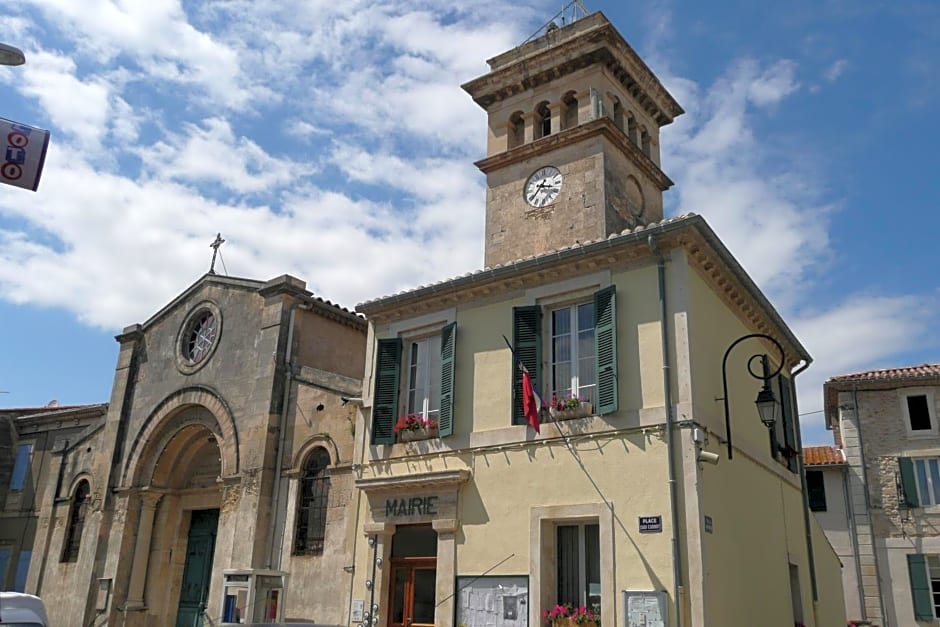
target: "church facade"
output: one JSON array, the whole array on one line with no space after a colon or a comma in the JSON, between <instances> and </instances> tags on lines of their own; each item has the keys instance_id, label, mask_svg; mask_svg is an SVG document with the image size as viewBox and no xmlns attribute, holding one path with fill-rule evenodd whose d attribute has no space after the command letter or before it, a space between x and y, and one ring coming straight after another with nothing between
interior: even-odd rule
<instances>
[{"instance_id":1,"label":"church facade","mask_svg":"<svg viewBox=\"0 0 940 627\"><path fill-rule=\"evenodd\" d=\"M344 623L350 580L344 573L352 551L353 482L350 469L355 409L341 398L359 395L366 327L360 316L312 296L300 280L287 276L264 282L208 274L144 323L126 328L118 338L120 346L112 397L103 414L80 430L58 429L44 470L35 458L30 475L43 485L35 491L34 542L24 589L45 598L53 625L191 625L311 620L331 624ZM12 417L19 445L31 441L27 416Z\"/></svg>"},{"instance_id":2,"label":"church facade","mask_svg":"<svg viewBox=\"0 0 940 627\"><path fill-rule=\"evenodd\" d=\"M702 218L694 215L663 219L662 193L672 184L659 167L659 130L683 110L602 14L594 14L489 60L490 72L463 87L488 114L487 156L476 164L486 174L485 268L469 275L365 302L357 308L369 321L361 428L357 428L356 477L361 511L352 606L362 623L388 627L502 625L517 627L548 623L566 615L607 625L831 626L845 624L839 562L804 502L794 378L812 361L804 347ZM754 397L772 411L759 419Z\"/></svg>"}]
</instances>

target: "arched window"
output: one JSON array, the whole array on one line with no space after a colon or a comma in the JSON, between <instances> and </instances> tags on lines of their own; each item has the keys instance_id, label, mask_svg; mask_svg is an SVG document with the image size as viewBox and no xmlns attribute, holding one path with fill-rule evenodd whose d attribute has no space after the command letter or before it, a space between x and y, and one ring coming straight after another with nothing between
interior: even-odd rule
<instances>
[{"instance_id":1,"label":"arched window","mask_svg":"<svg viewBox=\"0 0 940 627\"><path fill-rule=\"evenodd\" d=\"M637 124L635 119L632 113L628 113L627 120L627 133L629 138L634 144L638 144L638 135Z\"/></svg>"},{"instance_id":2,"label":"arched window","mask_svg":"<svg viewBox=\"0 0 940 627\"><path fill-rule=\"evenodd\" d=\"M641 147L644 154L651 157L651 140L649 134L644 127L641 132Z\"/></svg>"},{"instance_id":3,"label":"arched window","mask_svg":"<svg viewBox=\"0 0 940 627\"><path fill-rule=\"evenodd\" d=\"M579 119L579 104L574 92L569 92L563 97L564 109L564 128L567 129L573 128L578 125Z\"/></svg>"},{"instance_id":4,"label":"arched window","mask_svg":"<svg viewBox=\"0 0 940 627\"><path fill-rule=\"evenodd\" d=\"M75 562L78 558L90 489L88 480L81 480L75 490L71 503L62 559L63 562Z\"/></svg>"},{"instance_id":5,"label":"arched window","mask_svg":"<svg viewBox=\"0 0 940 627\"><path fill-rule=\"evenodd\" d=\"M541 102L536 109L536 122L538 133L538 137L544 137L551 134L551 113L547 102Z\"/></svg>"},{"instance_id":6,"label":"arched window","mask_svg":"<svg viewBox=\"0 0 940 627\"><path fill-rule=\"evenodd\" d=\"M330 483L329 473L330 457L325 448L317 447L308 456L304 464L300 484L294 550L294 555L317 555L323 553Z\"/></svg>"},{"instance_id":7,"label":"arched window","mask_svg":"<svg viewBox=\"0 0 940 627\"><path fill-rule=\"evenodd\" d=\"M617 127L622 130L626 130L624 127L624 113L622 105L620 101L615 97L613 101L613 114L614 122Z\"/></svg>"},{"instance_id":8,"label":"arched window","mask_svg":"<svg viewBox=\"0 0 940 627\"><path fill-rule=\"evenodd\" d=\"M525 125L523 113L519 111L513 113L509 120L509 148L514 148L522 145L525 140Z\"/></svg>"}]
</instances>

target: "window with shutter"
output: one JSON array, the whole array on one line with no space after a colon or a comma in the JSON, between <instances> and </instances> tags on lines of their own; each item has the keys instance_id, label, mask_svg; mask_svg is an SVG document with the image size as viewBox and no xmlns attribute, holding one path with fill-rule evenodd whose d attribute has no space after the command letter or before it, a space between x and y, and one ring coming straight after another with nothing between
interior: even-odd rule
<instances>
[{"instance_id":1,"label":"window with shutter","mask_svg":"<svg viewBox=\"0 0 940 627\"><path fill-rule=\"evenodd\" d=\"M456 321L443 328L441 339L441 355L439 430L439 436L447 436L453 434L454 418L453 414L454 408L454 393L455 383L454 378L456 355Z\"/></svg>"},{"instance_id":2,"label":"window with shutter","mask_svg":"<svg viewBox=\"0 0 940 627\"><path fill-rule=\"evenodd\" d=\"M797 420L794 410L794 402L792 392L792 386L789 378L778 374L778 387L781 406L781 417L783 429L783 442L777 442L784 447L784 457L781 461L785 464L791 472L798 473L798 459L796 439Z\"/></svg>"},{"instance_id":3,"label":"window with shutter","mask_svg":"<svg viewBox=\"0 0 940 627\"><path fill-rule=\"evenodd\" d=\"M541 372L542 352L541 321L542 311L540 306L526 306L513 308L513 349L516 357L528 370L532 379L532 386L541 393ZM522 373L516 362L512 368L512 424L527 424L523 409L522 384Z\"/></svg>"},{"instance_id":4,"label":"window with shutter","mask_svg":"<svg viewBox=\"0 0 940 627\"><path fill-rule=\"evenodd\" d=\"M905 457L899 457L898 462L901 486L901 494L902 504L910 508L914 508L919 507L918 493L914 470L913 459Z\"/></svg>"},{"instance_id":5,"label":"window with shutter","mask_svg":"<svg viewBox=\"0 0 940 627\"><path fill-rule=\"evenodd\" d=\"M393 444L395 439L393 429L397 418L401 364L402 342L400 338L378 339L375 383L372 416L372 444Z\"/></svg>"},{"instance_id":6,"label":"window with shutter","mask_svg":"<svg viewBox=\"0 0 940 627\"><path fill-rule=\"evenodd\" d=\"M938 608L933 599L933 589L940 593L940 562L936 556L930 556L932 564L928 565L928 556L921 554L907 554L909 575L915 618L919 620L931 621L935 618Z\"/></svg>"},{"instance_id":7,"label":"window with shutter","mask_svg":"<svg viewBox=\"0 0 940 627\"><path fill-rule=\"evenodd\" d=\"M616 319L616 287L612 285L595 293L594 298L595 322L596 361L597 401L595 410L597 414L602 415L617 411L619 406L618 401L617 338Z\"/></svg>"}]
</instances>

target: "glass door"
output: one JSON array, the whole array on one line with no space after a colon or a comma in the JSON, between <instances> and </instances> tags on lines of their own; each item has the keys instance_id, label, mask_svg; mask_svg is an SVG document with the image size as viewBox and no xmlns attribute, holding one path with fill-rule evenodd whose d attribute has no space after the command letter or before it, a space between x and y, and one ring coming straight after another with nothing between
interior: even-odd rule
<instances>
[{"instance_id":1,"label":"glass door","mask_svg":"<svg viewBox=\"0 0 940 627\"><path fill-rule=\"evenodd\" d=\"M436 558L404 558L392 560L392 573L390 601L390 615L389 624L393 627L433 627L435 610L436 570Z\"/></svg>"}]
</instances>

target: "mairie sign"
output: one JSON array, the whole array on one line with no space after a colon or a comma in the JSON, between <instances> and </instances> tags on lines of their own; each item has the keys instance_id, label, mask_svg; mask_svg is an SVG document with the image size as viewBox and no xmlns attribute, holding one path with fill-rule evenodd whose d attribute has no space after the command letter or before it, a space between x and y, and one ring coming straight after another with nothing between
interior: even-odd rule
<instances>
[{"instance_id":1,"label":"mairie sign","mask_svg":"<svg viewBox=\"0 0 940 627\"><path fill-rule=\"evenodd\" d=\"M34 191L37 190L48 146L50 134L48 131L0 118L0 182Z\"/></svg>"},{"instance_id":2,"label":"mairie sign","mask_svg":"<svg viewBox=\"0 0 940 627\"><path fill-rule=\"evenodd\" d=\"M385 513L386 517L419 516L438 515L437 506L438 496L425 496L421 497L397 498L387 499L385 505Z\"/></svg>"}]
</instances>

